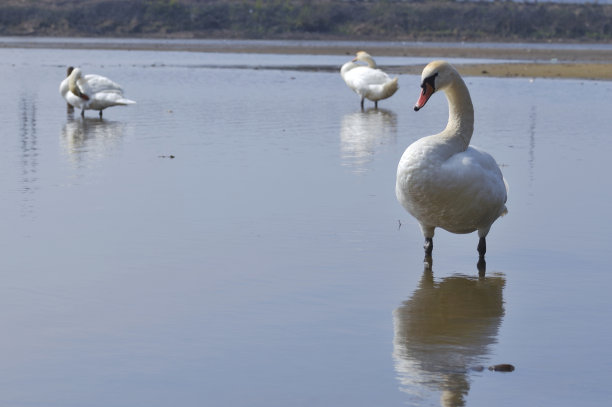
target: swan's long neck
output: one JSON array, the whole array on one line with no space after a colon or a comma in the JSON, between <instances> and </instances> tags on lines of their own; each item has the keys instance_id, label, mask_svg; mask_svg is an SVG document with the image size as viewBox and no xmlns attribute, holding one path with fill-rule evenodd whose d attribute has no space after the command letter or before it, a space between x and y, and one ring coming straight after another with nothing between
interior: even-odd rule
<instances>
[{"instance_id":1,"label":"swan's long neck","mask_svg":"<svg viewBox=\"0 0 612 407\"><path fill-rule=\"evenodd\" d=\"M343 79L345 75L345 74L352 69L358 66L358 65L351 61L350 61L346 63L341 67L341 71L340 72Z\"/></svg>"},{"instance_id":2,"label":"swan's long neck","mask_svg":"<svg viewBox=\"0 0 612 407\"><path fill-rule=\"evenodd\" d=\"M474 111L473 106L469 92L463 80L458 76L450 87L445 90L449 106L449 117L447 125L443 133L443 135L459 142L464 150L468 147L473 133L474 123Z\"/></svg>"},{"instance_id":3,"label":"swan's long neck","mask_svg":"<svg viewBox=\"0 0 612 407\"><path fill-rule=\"evenodd\" d=\"M377 68L377 66L375 62L372 57L366 56L368 57L363 57L362 60L367 63L367 64L370 68L375 69Z\"/></svg>"},{"instance_id":4,"label":"swan's long neck","mask_svg":"<svg viewBox=\"0 0 612 407\"><path fill-rule=\"evenodd\" d=\"M78 78L77 79L77 74L75 71L71 71L73 72L68 76L68 82L69 90L76 95L79 95L79 91L76 83Z\"/></svg>"}]
</instances>

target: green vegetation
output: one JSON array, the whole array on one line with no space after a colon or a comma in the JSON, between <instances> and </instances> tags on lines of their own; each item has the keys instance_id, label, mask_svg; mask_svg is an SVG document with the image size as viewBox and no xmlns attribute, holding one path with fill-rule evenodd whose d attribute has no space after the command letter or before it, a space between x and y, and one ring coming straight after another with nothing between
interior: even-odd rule
<instances>
[{"instance_id":1,"label":"green vegetation","mask_svg":"<svg viewBox=\"0 0 612 407\"><path fill-rule=\"evenodd\" d=\"M509 1L475 2L436 0L397 1L301 0L137 0L133 1L115 0L6 0L0 6L0 35L75 36L112 36L226 38L323 38L389 40L426 40L569 41L608 41L612 39L612 5L586 4L518 3Z\"/></svg>"}]
</instances>

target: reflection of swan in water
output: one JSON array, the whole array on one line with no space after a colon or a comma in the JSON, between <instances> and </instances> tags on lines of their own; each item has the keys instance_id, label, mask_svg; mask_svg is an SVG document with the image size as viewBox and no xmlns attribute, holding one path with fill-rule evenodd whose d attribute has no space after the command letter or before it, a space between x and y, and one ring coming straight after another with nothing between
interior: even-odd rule
<instances>
[{"instance_id":1,"label":"reflection of swan in water","mask_svg":"<svg viewBox=\"0 0 612 407\"><path fill-rule=\"evenodd\" d=\"M355 167L360 171L364 170L363 166L370 162L377 146L386 143L395 143L397 132L397 116L394 112L382 109L367 109L369 110L351 113L344 116L342 120L340 135L341 143L341 155L344 165Z\"/></svg>"},{"instance_id":2,"label":"reflection of swan in water","mask_svg":"<svg viewBox=\"0 0 612 407\"><path fill-rule=\"evenodd\" d=\"M86 166L90 163L97 161L107 156L109 152L115 149L122 138L126 130L126 125L122 122L108 121L99 119L88 118L76 119L69 117L62 130L61 136L63 147L68 154L69 160L79 167Z\"/></svg>"},{"instance_id":3,"label":"reflection of swan in water","mask_svg":"<svg viewBox=\"0 0 612 407\"><path fill-rule=\"evenodd\" d=\"M27 93L22 95L21 94L19 106L20 126L20 139L21 157L20 161L21 165L21 190L23 194L22 210L24 214L29 214L34 211L35 193L38 189L38 155L37 114L37 106L36 99Z\"/></svg>"},{"instance_id":4,"label":"reflection of swan in water","mask_svg":"<svg viewBox=\"0 0 612 407\"><path fill-rule=\"evenodd\" d=\"M441 392L441 405L446 406L464 406L466 396L470 387L469 373L474 371L487 357L489 351L488 347L495 342L504 312L502 294L505 281L503 275L473 277L454 275L435 282L431 268L426 267L421 282L411 297L394 311L394 355L396 369L401 386L401 390L413 396L415 405L423 405L423 399L430 395Z\"/></svg>"}]
</instances>

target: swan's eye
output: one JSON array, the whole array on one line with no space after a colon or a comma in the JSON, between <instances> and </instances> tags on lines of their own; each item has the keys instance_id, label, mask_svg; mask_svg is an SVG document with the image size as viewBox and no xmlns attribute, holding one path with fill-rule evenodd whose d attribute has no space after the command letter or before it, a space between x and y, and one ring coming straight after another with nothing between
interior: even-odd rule
<instances>
[{"instance_id":1,"label":"swan's eye","mask_svg":"<svg viewBox=\"0 0 612 407\"><path fill-rule=\"evenodd\" d=\"M425 94L426 92L427 85L429 85L434 91L434 93L436 89L435 84L435 78L437 77L438 73L436 73L424 79L421 85L422 90L423 89L422 93Z\"/></svg>"}]
</instances>

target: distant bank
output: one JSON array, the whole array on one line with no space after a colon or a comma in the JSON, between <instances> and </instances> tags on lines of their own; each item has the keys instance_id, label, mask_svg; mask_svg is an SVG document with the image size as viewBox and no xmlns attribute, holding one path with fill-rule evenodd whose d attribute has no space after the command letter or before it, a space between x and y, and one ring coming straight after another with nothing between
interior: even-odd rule
<instances>
[{"instance_id":1,"label":"distant bank","mask_svg":"<svg viewBox=\"0 0 612 407\"><path fill-rule=\"evenodd\" d=\"M503 1L475 2L436 0L401 1L287 0L213 0L202 2L190 0L39 0L31 3L18 0L4 0L0 5L0 36L142 37L288 39L328 39L418 41L543 41L612 42L612 5L593 2L584 4L548 3L523 3Z\"/></svg>"},{"instance_id":2,"label":"distant bank","mask_svg":"<svg viewBox=\"0 0 612 407\"><path fill-rule=\"evenodd\" d=\"M462 58L466 61L455 65L464 76L517 77L539 78L570 78L612 80L612 44L530 44L469 43L389 42L305 40L226 40L142 39L19 37L0 37L0 48L18 48L124 50L212 52L346 55L348 59L359 49L366 49L377 56L402 56L421 58L425 61L432 59ZM257 69L311 70L337 72L340 66L277 66L269 67L257 65ZM419 75L425 63L384 67L390 73ZM485 62L475 62L476 58Z\"/></svg>"}]
</instances>

